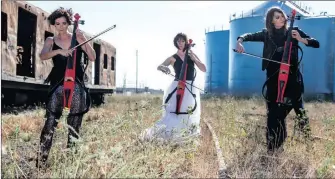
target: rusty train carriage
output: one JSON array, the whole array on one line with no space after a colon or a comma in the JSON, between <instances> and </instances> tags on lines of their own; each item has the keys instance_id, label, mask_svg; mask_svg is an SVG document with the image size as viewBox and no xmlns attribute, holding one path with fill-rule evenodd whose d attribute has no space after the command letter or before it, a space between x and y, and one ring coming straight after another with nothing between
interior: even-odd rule
<instances>
[{"instance_id":1,"label":"rusty train carriage","mask_svg":"<svg viewBox=\"0 0 335 179\"><path fill-rule=\"evenodd\" d=\"M40 101L44 101L50 84L44 84L44 81L52 69L53 64L51 59L42 61L40 60L39 55L43 47L44 42L46 38L55 34L55 30L53 26L49 25L47 19L49 13L24 1L1 1L2 6L1 13L1 47L2 93L3 103L26 103ZM93 103L102 104L104 94L109 93L113 93L115 89L116 59L116 50L114 46L107 42L97 38L89 42L96 52L97 57L95 62L88 61L87 55L83 55L82 59L85 65L89 64L86 71L89 80L84 83L90 90ZM93 35L84 32L87 39ZM69 31L72 32L72 26L70 26ZM34 99L30 97L38 94ZM83 16L81 19L86 20ZM44 92L42 96L40 92ZM36 99L39 95L40 99Z\"/></svg>"}]
</instances>

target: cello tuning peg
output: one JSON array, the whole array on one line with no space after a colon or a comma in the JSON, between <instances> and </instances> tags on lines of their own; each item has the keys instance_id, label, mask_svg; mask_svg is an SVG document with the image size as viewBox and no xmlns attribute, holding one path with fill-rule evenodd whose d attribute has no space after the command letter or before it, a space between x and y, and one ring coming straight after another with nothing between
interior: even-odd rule
<instances>
[{"instance_id":1,"label":"cello tuning peg","mask_svg":"<svg viewBox=\"0 0 335 179\"><path fill-rule=\"evenodd\" d=\"M78 20L79 20L80 16L81 17L77 12L74 16L75 19Z\"/></svg>"},{"instance_id":2,"label":"cello tuning peg","mask_svg":"<svg viewBox=\"0 0 335 179\"><path fill-rule=\"evenodd\" d=\"M85 23L85 20L79 20L79 22L78 23L82 25L86 24Z\"/></svg>"}]
</instances>

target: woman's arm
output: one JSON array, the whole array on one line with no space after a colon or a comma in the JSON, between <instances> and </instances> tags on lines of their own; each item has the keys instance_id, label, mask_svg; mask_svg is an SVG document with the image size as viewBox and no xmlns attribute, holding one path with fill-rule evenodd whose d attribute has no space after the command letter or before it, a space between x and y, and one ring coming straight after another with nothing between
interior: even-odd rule
<instances>
[{"instance_id":1,"label":"woman's arm","mask_svg":"<svg viewBox=\"0 0 335 179\"><path fill-rule=\"evenodd\" d=\"M264 28L264 30L253 33L247 33L240 35L237 39L237 41L243 42L244 41L262 42L264 42L265 38L264 40L266 30Z\"/></svg>"},{"instance_id":2,"label":"woman's arm","mask_svg":"<svg viewBox=\"0 0 335 179\"><path fill-rule=\"evenodd\" d=\"M87 43L81 46L82 50L86 53L90 61L95 61L96 57L96 53L95 51L89 43ZM85 36L82 32L81 30L77 29L76 31L77 41L80 43L82 43L86 41L87 40Z\"/></svg>"},{"instance_id":3,"label":"woman's arm","mask_svg":"<svg viewBox=\"0 0 335 179\"><path fill-rule=\"evenodd\" d=\"M201 62L197 55L195 53L194 54L192 50L189 50L191 59L194 61L197 66L202 72L206 72L207 71L206 68L205 64Z\"/></svg>"},{"instance_id":4,"label":"woman's arm","mask_svg":"<svg viewBox=\"0 0 335 179\"><path fill-rule=\"evenodd\" d=\"M89 43L87 43L81 46L81 47L84 52L85 50L85 52L87 55L90 61L95 61L96 57L96 55L95 51ZM80 43L84 42L85 41L80 42L80 40L77 41Z\"/></svg>"},{"instance_id":5,"label":"woman's arm","mask_svg":"<svg viewBox=\"0 0 335 179\"><path fill-rule=\"evenodd\" d=\"M157 70L161 71L165 73L168 73L169 75L170 71L170 70L168 66L171 64L172 64L172 63L174 59L173 57L168 57L164 62L157 67Z\"/></svg>"},{"instance_id":6,"label":"woman's arm","mask_svg":"<svg viewBox=\"0 0 335 179\"><path fill-rule=\"evenodd\" d=\"M52 50L53 41L53 37L48 37L45 41L43 48L39 56L41 60L47 60L59 54L60 50Z\"/></svg>"},{"instance_id":7,"label":"woman's arm","mask_svg":"<svg viewBox=\"0 0 335 179\"><path fill-rule=\"evenodd\" d=\"M237 38L236 46L236 50L239 54L240 53L244 52L244 48L242 44L243 41L261 42L263 42L265 41L266 29L262 29L264 30L253 33L246 33L242 35Z\"/></svg>"},{"instance_id":8,"label":"woman's arm","mask_svg":"<svg viewBox=\"0 0 335 179\"><path fill-rule=\"evenodd\" d=\"M297 39L298 41L303 43L307 46L309 47L318 48L320 47L319 42L319 41L311 37L304 32L300 29L296 27L292 31L292 37Z\"/></svg>"}]
</instances>

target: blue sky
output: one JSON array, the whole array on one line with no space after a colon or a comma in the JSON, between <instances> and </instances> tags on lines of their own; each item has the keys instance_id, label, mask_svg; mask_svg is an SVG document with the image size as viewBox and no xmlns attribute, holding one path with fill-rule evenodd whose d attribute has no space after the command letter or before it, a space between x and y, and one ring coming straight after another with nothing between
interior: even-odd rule
<instances>
[{"instance_id":1,"label":"blue sky","mask_svg":"<svg viewBox=\"0 0 335 179\"><path fill-rule=\"evenodd\" d=\"M201 61L206 62L204 41L205 39L205 29L229 29L229 15L237 12L248 11L265 1L184 1L148 1L144 2L138 1L27 1L30 3L43 9L49 13L60 6L67 8L73 8L74 12L80 14L82 20L85 20L85 25L81 25L79 28L92 34L96 34L115 24L116 28L98 37L109 42L117 48L117 67L116 83L117 87L122 86L124 75L126 74L128 86L135 86L136 76L136 49L138 49L138 59L139 63L138 68L138 85L158 89L165 89L174 78L156 70L157 66L170 56L176 52L173 42L173 38L177 33L182 32L186 33L188 37L193 39L196 44L193 50L199 57ZM307 5L311 6L313 11L317 14L322 11L328 11L328 14L335 14L335 1L302 1ZM196 85L201 88L204 88L205 74L197 69L197 74Z\"/></svg>"}]
</instances>

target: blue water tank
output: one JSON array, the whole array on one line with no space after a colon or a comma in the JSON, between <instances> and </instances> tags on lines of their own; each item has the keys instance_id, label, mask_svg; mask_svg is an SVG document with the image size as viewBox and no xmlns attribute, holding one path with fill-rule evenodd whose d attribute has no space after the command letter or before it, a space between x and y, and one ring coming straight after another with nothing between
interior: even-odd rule
<instances>
[{"instance_id":1,"label":"blue water tank","mask_svg":"<svg viewBox=\"0 0 335 179\"><path fill-rule=\"evenodd\" d=\"M283 3L280 1L269 1L262 4L255 9L248 12L241 18L231 20L230 25L230 34L229 57L229 78L228 83L229 93L235 96L244 96L261 95L263 85L266 79L266 72L261 70L262 66L262 60L258 58L252 57L237 53L236 53L231 50L236 48L237 37L245 33L253 33L262 30L265 26L265 20L266 12L270 7L275 6L279 6L284 10L286 14L290 15L293 8L297 10L298 14L296 15L302 15L301 10L299 10L294 6L288 2ZM246 52L260 56L262 56L263 48L264 45L263 42L242 42ZM295 21L295 25L297 25L297 21Z\"/></svg>"},{"instance_id":2,"label":"blue water tank","mask_svg":"<svg viewBox=\"0 0 335 179\"><path fill-rule=\"evenodd\" d=\"M265 73L261 69L261 59L256 58L248 56L233 52L232 49L236 48L237 37L245 33L261 31L264 27L263 16L259 16L257 17L250 17L233 20L230 24L231 31L230 32L229 58L229 78L228 83L229 93L233 95L243 96L247 96L255 94L261 94L261 88L265 80ZM254 54L262 57L263 42L244 42L243 45L246 52Z\"/></svg>"},{"instance_id":3,"label":"blue water tank","mask_svg":"<svg viewBox=\"0 0 335 179\"><path fill-rule=\"evenodd\" d=\"M223 31L218 31L210 32L206 33L206 65L208 69L205 80L205 90L211 93L219 94L223 94L228 93L228 65L229 57L228 52L229 48L229 30L225 30Z\"/></svg>"},{"instance_id":4,"label":"blue water tank","mask_svg":"<svg viewBox=\"0 0 335 179\"><path fill-rule=\"evenodd\" d=\"M333 64L333 100L335 103L335 18L332 18L333 22L332 28L333 34L332 32L333 41L332 45L333 43L333 49L332 47L333 53L333 61L334 59Z\"/></svg>"},{"instance_id":5,"label":"blue water tank","mask_svg":"<svg viewBox=\"0 0 335 179\"><path fill-rule=\"evenodd\" d=\"M335 30L334 26L335 18L323 17L313 17L300 20L299 24L299 28L305 32L308 35L316 39L320 42L320 48L314 48L308 47L300 43L303 50L303 56L301 70L303 74L304 78L305 88L305 96L318 96L333 95L334 93L334 53L335 46L334 42Z\"/></svg>"}]
</instances>

